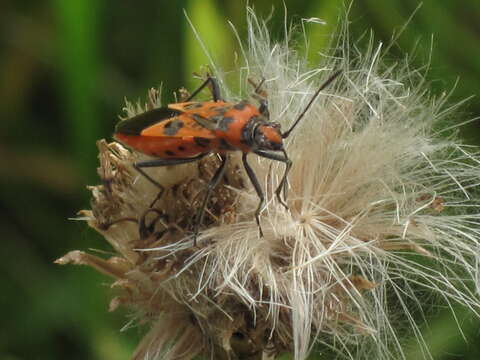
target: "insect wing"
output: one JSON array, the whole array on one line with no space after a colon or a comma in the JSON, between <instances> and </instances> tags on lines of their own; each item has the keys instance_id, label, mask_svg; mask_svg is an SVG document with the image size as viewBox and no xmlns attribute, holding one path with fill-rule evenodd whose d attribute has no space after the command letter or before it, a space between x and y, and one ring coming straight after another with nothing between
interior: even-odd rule
<instances>
[{"instance_id":1,"label":"insect wing","mask_svg":"<svg viewBox=\"0 0 480 360\"><path fill-rule=\"evenodd\" d=\"M202 138L213 139L215 136L214 132L201 125L193 118L191 114L183 113L176 116L157 123L142 130L140 135L148 137L159 137L182 138L200 137Z\"/></svg>"},{"instance_id":2,"label":"insect wing","mask_svg":"<svg viewBox=\"0 0 480 360\"><path fill-rule=\"evenodd\" d=\"M139 135L145 129L155 124L157 124L176 116L182 113L178 110L166 107L162 107L164 108L159 108L148 111L128 119L120 121L116 126L115 133L127 135Z\"/></svg>"},{"instance_id":3,"label":"insect wing","mask_svg":"<svg viewBox=\"0 0 480 360\"><path fill-rule=\"evenodd\" d=\"M233 104L220 101L215 102L211 101L212 102L193 102L181 103L169 104L168 108L174 111L178 111L186 113L207 119L213 118L217 116L222 115L226 112L232 108Z\"/></svg>"}]
</instances>

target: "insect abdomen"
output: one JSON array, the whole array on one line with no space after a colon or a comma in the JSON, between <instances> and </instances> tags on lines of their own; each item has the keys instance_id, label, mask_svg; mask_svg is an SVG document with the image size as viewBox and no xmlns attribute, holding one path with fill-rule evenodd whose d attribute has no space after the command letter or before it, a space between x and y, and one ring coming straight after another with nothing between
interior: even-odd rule
<instances>
[{"instance_id":1,"label":"insect abdomen","mask_svg":"<svg viewBox=\"0 0 480 360\"><path fill-rule=\"evenodd\" d=\"M128 135L117 133L114 136L117 140L130 147L144 154L160 158L184 158L193 157L203 153L211 152L214 149L218 148L220 142L216 139L211 139L199 137L182 137L178 138L170 137L148 137L137 135Z\"/></svg>"}]
</instances>

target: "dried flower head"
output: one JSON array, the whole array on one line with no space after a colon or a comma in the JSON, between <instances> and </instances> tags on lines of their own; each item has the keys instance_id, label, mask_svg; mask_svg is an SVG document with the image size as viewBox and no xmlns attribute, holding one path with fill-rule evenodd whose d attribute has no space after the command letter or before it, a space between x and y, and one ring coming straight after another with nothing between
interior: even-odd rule
<instances>
[{"instance_id":1,"label":"dried flower head","mask_svg":"<svg viewBox=\"0 0 480 360\"><path fill-rule=\"evenodd\" d=\"M249 159L266 193L266 205L261 217L264 237L260 237L254 214L258 201L235 153L229 154L229 167L208 204L197 247L192 247L192 215L196 213L208 183L220 161L213 154L195 163L149 170L149 174L168 189L155 203L158 189L131 167L140 156L117 143L99 141L101 185L92 187L92 211L82 211L90 226L102 234L119 255L104 259L75 250L57 261L87 264L116 279L112 286L119 292L110 305L111 310L124 305L134 310L137 321L150 326L133 359L190 359L201 354L209 358L269 359L290 351L298 359L305 359L316 342L347 358L399 359L403 356L400 332L406 322L422 343L416 319L422 310L420 295L425 290L441 297L447 303L461 303L478 315L479 301L475 287L479 248L479 205L473 194L480 178L478 150L442 136L439 123L453 114L454 107L445 107L446 96L432 100L420 73L411 71L407 63L388 67L383 63L380 45L361 51L349 48L349 40L342 32L331 52L318 67L309 70L305 59L285 44L272 43L266 26L248 9L248 43L242 48L246 66L236 72L241 91L229 90L227 75L216 72L228 100L237 101L248 92L247 79L264 77L271 119L282 123L285 129L302 111L316 89L336 69L343 69L342 76L321 94L286 144L293 166L289 178L288 211L277 201L274 192L285 165L253 156ZM127 118L159 106L158 93L152 90L145 106L126 104Z\"/></svg>"}]
</instances>

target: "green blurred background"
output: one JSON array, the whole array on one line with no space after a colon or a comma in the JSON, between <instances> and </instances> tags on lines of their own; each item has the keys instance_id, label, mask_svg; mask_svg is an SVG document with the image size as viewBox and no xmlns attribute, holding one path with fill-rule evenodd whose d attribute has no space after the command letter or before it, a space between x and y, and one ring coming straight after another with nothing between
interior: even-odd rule
<instances>
[{"instance_id":1,"label":"green blurred background","mask_svg":"<svg viewBox=\"0 0 480 360\"><path fill-rule=\"evenodd\" d=\"M0 196L2 245L0 308L0 359L127 359L143 331L136 327L120 332L128 323L128 312L107 313L110 281L87 268L55 266L53 261L70 250L92 248L111 251L102 239L80 222L68 221L78 210L89 207L89 193L84 186L97 183L96 173L97 163L95 140L102 138L110 138L125 96L131 99L143 98L147 88L163 83L165 101L172 100L171 92L184 85L192 86L191 73L207 62L182 13L185 8L220 66L227 69L232 67L236 43L225 20L232 20L242 36L245 32L245 1L183 0L100 1L96 0L0 1ZM431 58L431 69L427 74L435 94L450 90L459 78L452 103L478 93L480 74L480 1L426 0L388 55L391 60L415 49L416 55L412 60L413 66L423 66ZM435 359L480 359L479 322L459 308L457 316L465 335L464 341L453 317L445 310L439 309L424 332ZM373 29L378 40L388 42L393 32L401 28L419 5L418 0L356 0L350 14L352 40ZM309 25L313 49L321 49L344 9L340 0L285 0L290 21L316 16L328 21L329 26ZM273 6L276 10L271 21L272 37L282 39L284 11L282 1L250 1L260 16L268 16ZM459 121L480 115L480 99L474 98L463 107ZM461 131L466 143L479 144L479 122L474 122ZM421 358L413 342L406 350L410 359Z\"/></svg>"}]
</instances>

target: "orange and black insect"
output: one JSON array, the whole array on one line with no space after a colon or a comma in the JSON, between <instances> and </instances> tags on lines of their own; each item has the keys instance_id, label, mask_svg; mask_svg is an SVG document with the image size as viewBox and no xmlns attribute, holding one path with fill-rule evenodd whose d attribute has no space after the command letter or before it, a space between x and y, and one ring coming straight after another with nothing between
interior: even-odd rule
<instances>
[{"instance_id":1,"label":"orange and black insect","mask_svg":"<svg viewBox=\"0 0 480 360\"><path fill-rule=\"evenodd\" d=\"M247 154L252 153L265 158L286 163L286 169L275 192L280 203L287 207L285 200L288 174L292 165L283 145L283 139L287 138L306 113L322 90L330 84L341 72L336 72L317 90L305 108L287 131L282 132L280 124L269 120L268 104L265 97L259 96L263 81L254 89L260 104L258 107L245 100L238 103L225 102L221 97L218 83L214 77L208 76L198 89L193 92L185 102L172 104L165 107L154 109L118 123L115 129L114 137L121 142L138 151L156 158L155 160L137 161L133 165L139 172L160 189L159 197L165 188L145 172L143 168L178 165L196 161L212 153L220 154L221 163L208 185L206 194L195 218L193 240L195 245L199 229L202 223L206 206L213 191L223 176L226 166L227 158L226 153L232 151L241 151L244 168L260 200L255 215L261 236L263 236L259 218L264 202L264 193L254 172L247 161ZM208 85L211 90L214 101L202 102L190 101ZM284 199L280 198L283 189Z\"/></svg>"}]
</instances>

